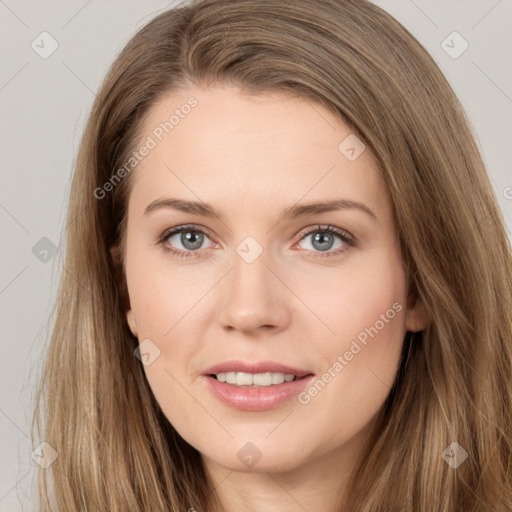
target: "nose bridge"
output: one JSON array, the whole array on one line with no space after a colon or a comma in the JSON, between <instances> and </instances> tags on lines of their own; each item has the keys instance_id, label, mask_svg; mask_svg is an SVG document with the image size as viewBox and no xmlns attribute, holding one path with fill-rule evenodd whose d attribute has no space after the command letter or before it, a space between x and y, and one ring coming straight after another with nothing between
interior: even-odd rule
<instances>
[{"instance_id":1,"label":"nose bridge","mask_svg":"<svg viewBox=\"0 0 512 512\"><path fill-rule=\"evenodd\" d=\"M253 247L244 242L236 249L237 253L231 277L230 287L237 293L244 292L243 295L247 297L262 293L266 296L268 296L276 284L271 282L272 273L269 269L272 265L272 259L267 250L265 250L260 254L256 255Z\"/></svg>"},{"instance_id":2,"label":"nose bridge","mask_svg":"<svg viewBox=\"0 0 512 512\"><path fill-rule=\"evenodd\" d=\"M224 326L246 331L256 329L261 326L280 328L287 322L289 315L286 295L281 282L269 268L276 267L271 254L264 247L251 237L247 237L236 248L234 267L227 277L222 289L221 312L221 320Z\"/></svg>"}]
</instances>

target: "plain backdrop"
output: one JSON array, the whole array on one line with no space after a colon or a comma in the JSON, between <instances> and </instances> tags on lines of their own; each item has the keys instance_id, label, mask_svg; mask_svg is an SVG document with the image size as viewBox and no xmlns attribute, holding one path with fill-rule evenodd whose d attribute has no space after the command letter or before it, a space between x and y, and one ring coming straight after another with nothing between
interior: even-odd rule
<instances>
[{"instance_id":1,"label":"plain backdrop","mask_svg":"<svg viewBox=\"0 0 512 512\"><path fill-rule=\"evenodd\" d=\"M36 470L30 433L33 393L51 328L48 318L56 293L62 260L62 237L71 176L82 131L96 91L115 57L136 30L174 3L161 0L127 1L74 0L58 1L0 0L0 160L1 164L0 223L2 244L0 274L1 350L0 424L1 442L0 511L36 511L34 486ZM404 24L428 50L447 77L468 113L477 142L481 150L509 232L512 226L512 174L511 170L512 112L512 40L510 36L512 0L377 0L378 4Z\"/></svg>"}]
</instances>

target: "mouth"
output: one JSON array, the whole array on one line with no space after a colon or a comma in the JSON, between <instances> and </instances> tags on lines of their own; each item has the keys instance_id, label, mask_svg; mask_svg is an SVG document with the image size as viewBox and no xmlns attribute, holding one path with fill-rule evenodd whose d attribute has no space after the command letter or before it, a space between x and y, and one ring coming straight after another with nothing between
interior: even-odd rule
<instances>
[{"instance_id":1,"label":"mouth","mask_svg":"<svg viewBox=\"0 0 512 512\"><path fill-rule=\"evenodd\" d=\"M241 361L232 361L217 365L206 370L203 374L207 387L214 396L224 404L239 410L252 411L262 411L276 407L297 395L313 382L315 375L311 372L273 362L250 363Z\"/></svg>"}]
</instances>

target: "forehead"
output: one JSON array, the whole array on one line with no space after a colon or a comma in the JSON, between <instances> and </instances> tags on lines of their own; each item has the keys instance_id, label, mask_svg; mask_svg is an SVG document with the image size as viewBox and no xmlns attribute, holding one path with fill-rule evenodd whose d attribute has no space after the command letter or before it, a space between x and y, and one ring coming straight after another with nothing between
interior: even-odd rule
<instances>
[{"instance_id":1,"label":"forehead","mask_svg":"<svg viewBox=\"0 0 512 512\"><path fill-rule=\"evenodd\" d=\"M234 87L217 87L208 89L192 88L165 97L152 107L139 130L140 145L151 146L133 172L132 194L136 202L149 202L166 194L195 200L202 199L210 203L257 209L278 202L277 207L300 201L303 197L308 200L348 197L353 200L371 202L375 208L388 206L387 188L369 151L365 149L355 160L353 148L358 153L362 149L351 130L319 103L280 92L249 95Z\"/></svg>"}]
</instances>

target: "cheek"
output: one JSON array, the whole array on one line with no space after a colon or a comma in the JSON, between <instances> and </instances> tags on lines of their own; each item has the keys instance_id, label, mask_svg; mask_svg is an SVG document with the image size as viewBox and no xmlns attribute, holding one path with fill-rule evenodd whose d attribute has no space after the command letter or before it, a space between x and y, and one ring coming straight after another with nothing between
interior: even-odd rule
<instances>
[{"instance_id":1,"label":"cheek","mask_svg":"<svg viewBox=\"0 0 512 512\"><path fill-rule=\"evenodd\" d=\"M152 340L150 345L158 356L151 364L143 367L152 390L158 402L167 405L164 409L172 414L173 406L177 403L182 410L180 418L186 417L185 407L190 403L190 395L184 392L181 384L188 383L193 372L191 365L200 351L204 349L204 330L208 320L204 315L205 310L210 311L215 300L215 293L210 293L218 279L218 275L206 266L172 264L166 254L162 250L158 254L134 248L126 263L126 273L131 306L136 319L139 341Z\"/></svg>"},{"instance_id":2,"label":"cheek","mask_svg":"<svg viewBox=\"0 0 512 512\"><path fill-rule=\"evenodd\" d=\"M311 429L321 425L326 437L345 438L355 434L376 414L390 392L398 369L405 331L406 291L405 273L395 252L372 260L372 264L343 273L342 278L329 281L323 286L310 289L308 304L332 331L324 329L323 342L316 344L318 356L323 363L318 379L298 398L306 413L302 416ZM338 428L339 424L344 426L343 432Z\"/></svg>"},{"instance_id":3,"label":"cheek","mask_svg":"<svg viewBox=\"0 0 512 512\"><path fill-rule=\"evenodd\" d=\"M188 270L183 266L170 264L169 256L161 249L151 251L134 245L126 262L126 275L131 307L136 319L140 339L147 338L164 340L171 337L175 328L199 300L205 290L208 280L206 275L200 276L197 272Z\"/></svg>"},{"instance_id":4,"label":"cheek","mask_svg":"<svg viewBox=\"0 0 512 512\"><path fill-rule=\"evenodd\" d=\"M332 353L333 349L343 348L347 341L355 338L377 323L378 330L382 331L383 337L393 338L402 333L405 324L404 319L407 292L404 271L396 252L389 250L366 255L362 257L354 256L347 264L321 270L323 274L313 274L294 280L294 290L313 314L309 315L311 325L317 325L316 329L325 341L317 344L319 348L325 347L325 353Z\"/></svg>"},{"instance_id":5,"label":"cheek","mask_svg":"<svg viewBox=\"0 0 512 512\"><path fill-rule=\"evenodd\" d=\"M192 271L184 271L184 267L165 265L165 258L133 251L127 260L126 273L131 306L136 319L139 341L151 340L149 352L154 354L150 363L143 366L149 385L156 399L170 423L174 425L186 440L193 443L194 439L188 439L189 432L194 432L196 436L207 436L215 426L206 422L197 422L198 414L197 404L191 397L189 388L188 362L193 359L197 349L197 340L201 339L198 315L201 304L200 300L211 285L206 274L199 276Z\"/></svg>"}]
</instances>

